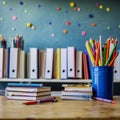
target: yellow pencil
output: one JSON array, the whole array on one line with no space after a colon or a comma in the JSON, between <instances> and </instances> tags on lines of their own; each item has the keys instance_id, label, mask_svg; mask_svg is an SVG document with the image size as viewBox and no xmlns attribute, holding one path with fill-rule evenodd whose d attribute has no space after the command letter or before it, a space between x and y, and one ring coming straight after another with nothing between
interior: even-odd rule
<instances>
[{"instance_id":1,"label":"yellow pencil","mask_svg":"<svg viewBox=\"0 0 120 120\"><path fill-rule=\"evenodd\" d=\"M93 56L92 50L89 44L89 41L86 41L86 44L85 44L89 55L93 66L94 66L95 62L94 55Z\"/></svg>"}]
</instances>

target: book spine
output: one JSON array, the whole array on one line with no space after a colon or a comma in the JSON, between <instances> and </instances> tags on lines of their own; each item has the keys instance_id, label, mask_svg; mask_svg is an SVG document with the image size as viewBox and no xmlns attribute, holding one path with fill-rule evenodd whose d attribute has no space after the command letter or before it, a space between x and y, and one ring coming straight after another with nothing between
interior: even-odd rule
<instances>
[{"instance_id":1,"label":"book spine","mask_svg":"<svg viewBox=\"0 0 120 120\"><path fill-rule=\"evenodd\" d=\"M16 87L43 87L43 84L39 84L31 83L7 83L7 86Z\"/></svg>"}]
</instances>

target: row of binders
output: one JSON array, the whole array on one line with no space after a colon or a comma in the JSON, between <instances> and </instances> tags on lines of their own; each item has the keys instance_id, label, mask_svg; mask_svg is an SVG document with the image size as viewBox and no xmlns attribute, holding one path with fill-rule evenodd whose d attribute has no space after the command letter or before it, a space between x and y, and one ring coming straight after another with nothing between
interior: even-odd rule
<instances>
[{"instance_id":1,"label":"row of binders","mask_svg":"<svg viewBox=\"0 0 120 120\"><path fill-rule=\"evenodd\" d=\"M21 78L40 79L88 79L90 78L88 62L87 54L81 51L77 51L74 46L69 46L71 47L63 48L58 48L55 50L52 48L46 48L46 50L42 50L37 48L30 48L28 53L21 49L12 47L6 49L4 48L0 48L0 78Z\"/></svg>"}]
</instances>

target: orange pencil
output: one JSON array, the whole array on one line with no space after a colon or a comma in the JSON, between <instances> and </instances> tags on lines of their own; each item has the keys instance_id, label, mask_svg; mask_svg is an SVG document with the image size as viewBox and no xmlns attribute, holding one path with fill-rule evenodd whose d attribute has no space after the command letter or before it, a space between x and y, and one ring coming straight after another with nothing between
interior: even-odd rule
<instances>
[{"instance_id":1,"label":"orange pencil","mask_svg":"<svg viewBox=\"0 0 120 120\"><path fill-rule=\"evenodd\" d=\"M110 63L109 62L108 66L113 66L113 64L115 60L119 54L120 53L115 53L115 54L112 59Z\"/></svg>"},{"instance_id":2,"label":"orange pencil","mask_svg":"<svg viewBox=\"0 0 120 120\"><path fill-rule=\"evenodd\" d=\"M100 49L100 45L98 41L96 44L96 51L95 62L95 66L98 66L99 56Z\"/></svg>"}]
</instances>

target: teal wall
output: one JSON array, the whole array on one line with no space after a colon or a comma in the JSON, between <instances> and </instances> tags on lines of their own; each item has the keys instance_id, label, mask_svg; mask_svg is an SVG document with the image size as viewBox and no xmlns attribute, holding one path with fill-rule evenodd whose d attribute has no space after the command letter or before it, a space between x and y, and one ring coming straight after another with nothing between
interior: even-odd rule
<instances>
[{"instance_id":1,"label":"teal wall","mask_svg":"<svg viewBox=\"0 0 120 120\"><path fill-rule=\"evenodd\" d=\"M59 47L75 46L77 50L81 50L84 51L85 49L85 41L91 37L92 38L98 41L99 35L102 35L102 42L104 43L108 37L112 35L116 38L120 39L120 1L118 0L73 0L75 3L77 8L80 8L80 11L75 11L69 5L72 0L0 0L0 32L7 41L8 48L10 46L10 42L9 37L11 38L14 37L19 34L22 34L24 38L25 42L24 48L26 52L28 52L30 47L36 47L40 49L44 49L48 47L52 47L55 49ZM30 28L26 27L26 22L29 22L35 26L35 31ZM96 7L96 3L103 6L103 9L100 9L97 5ZM0 87L1 90L6 85L6 83L3 83ZM70 21L72 25L66 25L66 21ZM17 17L16 21L12 19L13 15ZM81 33L82 31L86 31L86 35L82 35ZM65 29L69 32L66 34L64 34L63 31ZM58 5L59 7L60 5L61 9L59 12L57 9ZM115 91L117 92L118 90L118 86L115 86ZM107 7L111 9L108 13L106 10ZM91 25L91 24L96 23L96 27ZM120 44L118 44L118 49L120 49ZM53 33L54 37L51 36ZM107 29L107 27L109 28L111 29Z\"/></svg>"},{"instance_id":2,"label":"teal wall","mask_svg":"<svg viewBox=\"0 0 120 120\"><path fill-rule=\"evenodd\" d=\"M115 37L116 38L117 36L119 41L120 37L120 13L119 15L120 7L120 1L118 0L73 0L74 2L75 2L77 8L80 8L80 11L74 11L72 7L70 7L70 3L72 0L5 0L0 0L0 34L2 34L7 41L8 45L9 46L10 46L10 42L9 37L14 37L18 34L22 34L24 38L25 42L24 49L28 52L30 47L36 47L40 49L44 49L48 47L52 47L55 49L59 47L75 46L77 50L85 50L85 41L91 37L92 38L98 41L99 35L102 35L102 42L104 43L109 36L111 35ZM33 29L27 27L25 23L30 22L34 27L35 25L35 30L31 30ZM100 9L97 5L96 7L96 3L103 6L103 9ZM66 21L70 21L72 25L66 25ZM17 17L16 21L12 19L13 15ZM86 31L86 35L82 35L81 33L82 31ZM63 31L65 29L69 32L66 34L64 34ZM58 5L59 7L60 5L61 9L59 12L57 9ZM108 13L106 10L107 6L110 10ZM97 24L95 25L97 26L92 26L93 23ZM107 29L108 26L111 29ZM118 45L118 48L120 48L120 45Z\"/></svg>"}]
</instances>

